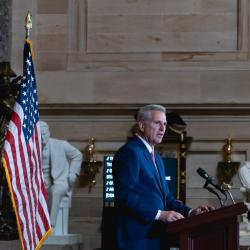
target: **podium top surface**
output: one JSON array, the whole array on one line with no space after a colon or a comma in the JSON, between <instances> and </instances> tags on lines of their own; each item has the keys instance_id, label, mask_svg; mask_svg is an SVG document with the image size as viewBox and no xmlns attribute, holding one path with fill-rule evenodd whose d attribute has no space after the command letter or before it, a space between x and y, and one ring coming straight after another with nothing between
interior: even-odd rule
<instances>
[{"instance_id":1,"label":"podium top surface","mask_svg":"<svg viewBox=\"0 0 250 250\"><path fill-rule=\"evenodd\" d=\"M220 208L209 212L193 216L188 217L166 224L166 232L169 233L175 233L181 231L189 230L190 229L201 225L214 223L218 221L232 217L234 217L246 212L247 210L246 206L243 202L225 207Z\"/></svg>"}]
</instances>

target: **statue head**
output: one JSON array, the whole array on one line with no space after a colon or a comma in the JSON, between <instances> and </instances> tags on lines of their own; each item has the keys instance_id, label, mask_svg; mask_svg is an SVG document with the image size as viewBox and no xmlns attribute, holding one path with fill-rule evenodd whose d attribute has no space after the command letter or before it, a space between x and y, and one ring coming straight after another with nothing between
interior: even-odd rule
<instances>
[{"instance_id":1,"label":"statue head","mask_svg":"<svg viewBox=\"0 0 250 250\"><path fill-rule=\"evenodd\" d=\"M40 121L41 135L42 142L42 146L44 146L48 143L50 135L50 133L49 128L47 123L43 121Z\"/></svg>"}]
</instances>

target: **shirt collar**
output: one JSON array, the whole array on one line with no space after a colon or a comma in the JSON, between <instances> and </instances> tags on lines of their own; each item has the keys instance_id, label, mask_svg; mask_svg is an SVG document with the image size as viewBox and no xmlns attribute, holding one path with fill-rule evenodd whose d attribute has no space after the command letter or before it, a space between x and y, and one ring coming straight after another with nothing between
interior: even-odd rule
<instances>
[{"instance_id":1,"label":"shirt collar","mask_svg":"<svg viewBox=\"0 0 250 250\"><path fill-rule=\"evenodd\" d=\"M144 144L147 148L150 154L153 152L154 149L155 148L151 146L145 139L140 136L141 135L136 134L136 135Z\"/></svg>"}]
</instances>

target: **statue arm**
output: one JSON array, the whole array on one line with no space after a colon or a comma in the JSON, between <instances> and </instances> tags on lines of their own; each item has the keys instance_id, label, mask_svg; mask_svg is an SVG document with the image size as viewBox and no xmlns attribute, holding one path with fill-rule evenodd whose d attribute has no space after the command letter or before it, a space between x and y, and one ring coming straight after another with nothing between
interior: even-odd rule
<instances>
[{"instance_id":1,"label":"statue arm","mask_svg":"<svg viewBox=\"0 0 250 250\"><path fill-rule=\"evenodd\" d=\"M67 142L66 142L65 146L65 150L66 156L69 162L69 185L72 186L76 180L77 176L80 174L80 170L83 158L82 153L76 148Z\"/></svg>"}]
</instances>

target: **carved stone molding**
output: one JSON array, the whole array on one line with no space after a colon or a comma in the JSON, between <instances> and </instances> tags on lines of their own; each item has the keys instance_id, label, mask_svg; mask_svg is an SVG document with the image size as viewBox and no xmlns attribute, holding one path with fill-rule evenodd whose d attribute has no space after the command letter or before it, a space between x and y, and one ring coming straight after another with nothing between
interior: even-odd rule
<instances>
[{"instance_id":1,"label":"carved stone molding","mask_svg":"<svg viewBox=\"0 0 250 250\"><path fill-rule=\"evenodd\" d=\"M114 71L137 71L150 69L160 71L182 67L196 68L199 61L199 69L206 68L214 69L223 68L231 69L235 67L244 68L249 59L248 30L249 4L248 0L227 1L222 4L217 1L199 1L195 4L191 1L186 2L185 4L170 0L169 7L165 1L157 0L152 7L149 2L143 2L134 3L132 9L130 2L120 0L119 2L111 0L99 1L75 0L70 2L69 13L70 23L69 27L70 31L69 50L67 70L72 71L103 71L107 70ZM137 9L140 4L141 10Z\"/></svg>"},{"instance_id":2,"label":"carved stone molding","mask_svg":"<svg viewBox=\"0 0 250 250\"><path fill-rule=\"evenodd\" d=\"M111 116L134 116L139 108L146 104L40 104L39 109L41 115L48 116ZM178 112L180 115L193 116L250 116L250 104L191 104L161 104L164 106L170 111Z\"/></svg>"}]
</instances>

